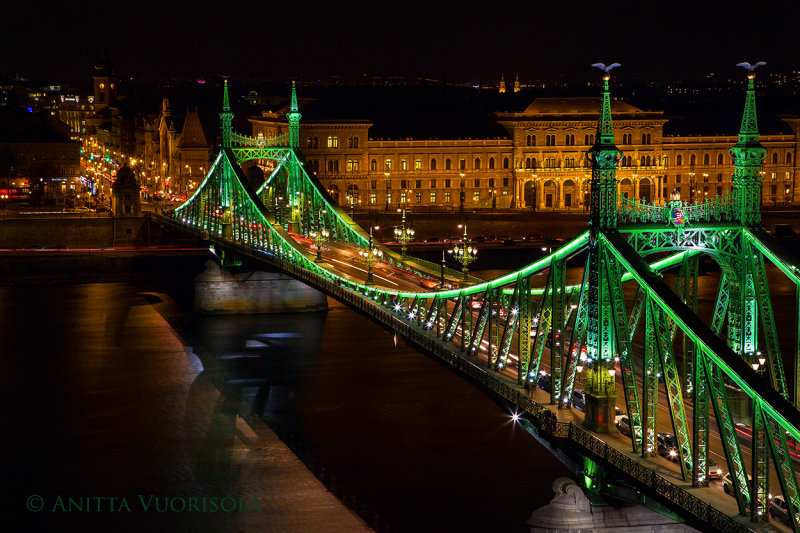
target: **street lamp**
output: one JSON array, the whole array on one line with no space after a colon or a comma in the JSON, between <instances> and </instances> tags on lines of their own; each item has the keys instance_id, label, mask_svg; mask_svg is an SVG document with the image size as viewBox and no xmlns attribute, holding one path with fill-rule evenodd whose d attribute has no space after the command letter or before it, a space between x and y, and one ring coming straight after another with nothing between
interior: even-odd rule
<instances>
[{"instance_id":1,"label":"street lamp","mask_svg":"<svg viewBox=\"0 0 800 533\"><path fill-rule=\"evenodd\" d=\"M309 232L309 236L314 240L317 248L316 254L315 263L323 263L322 252L322 246L328 239L330 235L327 229L323 228L318 231L313 230Z\"/></svg>"},{"instance_id":2,"label":"street lamp","mask_svg":"<svg viewBox=\"0 0 800 533\"><path fill-rule=\"evenodd\" d=\"M359 256L366 262L368 270L367 279L365 283L367 285L374 285L375 283L373 275L373 267L374 263L380 261L383 255L382 251L374 247L373 242L372 227L370 227L370 231L368 248L366 249L359 250Z\"/></svg>"},{"instance_id":3,"label":"street lamp","mask_svg":"<svg viewBox=\"0 0 800 533\"><path fill-rule=\"evenodd\" d=\"M412 240L415 233L413 229L406 227L405 208L403 208L402 213L401 228L394 228L394 233L397 241L401 243L401 259L404 260L408 259L407 252L407 243Z\"/></svg>"},{"instance_id":4,"label":"street lamp","mask_svg":"<svg viewBox=\"0 0 800 533\"><path fill-rule=\"evenodd\" d=\"M689 199L689 203L692 204L693 202L694 195L695 179L695 173L693 172L689 172L689 180L690 188L689 192L690 196Z\"/></svg>"},{"instance_id":5,"label":"street lamp","mask_svg":"<svg viewBox=\"0 0 800 533\"><path fill-rule=\"evenodd\" d=\"M478 248L469 246L468 242L468 238L466 225L464 225L464 231L461 246L457 244L453 246L453 248L449 250L449 253L453 254L456 261L462 264L463 281L468 281L468 275L469 269L468 265L476 260Z\"/></svg>"}]
</instances>

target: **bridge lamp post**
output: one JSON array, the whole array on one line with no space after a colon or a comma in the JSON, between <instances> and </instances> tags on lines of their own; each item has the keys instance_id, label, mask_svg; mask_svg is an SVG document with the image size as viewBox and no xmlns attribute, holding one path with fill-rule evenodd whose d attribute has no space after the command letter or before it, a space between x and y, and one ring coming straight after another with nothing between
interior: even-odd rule
<instances>
[{"instance_id":1,"label":"bridge lamp post","mask_svg":"<svg viewBox=\"0 0 800 533\"><path fill-rule=\"evenodd\" d=\"M464 225L464 232L461 245L457 244L448 252L453 254L455 260L461 264L462 266L463 281L468 281L469 277L469 265L476 260L478 251L476 247L469 246L466 225Z\"/></svg>"},{"instance_id":2,"label":"bridge lamp post","mask_svg":"<svg viewBox=\"0 0 800 533\"><path fill-rule=\"evenodd\" d=\"M322 246L329 238L330 234L327 229L324 228L318 231L310 231L309 236L313 239L315 243L317 248L316 253L315 263L323 263L322 252Z\"/></svg>"},{"instance_id":3,"label":"bridge lamp post","mask_svg":"<svg viewBox=\"0 0 800 533\"><path fill-rule=\"evenodd\" d=\"M401 259L404 260L408 259L407 252L407 243L413 239L414 234L414 230L406 226L405 209L403 207L402 212L401 228L394 228L394 234L397 241L401 243Z\"/></svg>"},{"instance_id":4,"label":"bridge lamp post","mask_svg":"<svg viewBox=\"0 0 800 533\"><path fill-rule=\"evenodd\" d=\"M374 285L375 283L373 273L373 264L380 261L383 255L382 251L374 247L373 243L372 228L370 226L370 234L368 248L365 250L359 250L359 254L364 261L366 262L368 270L367 279L365 283L367 285Z\"/></svg>"}]
</instances>

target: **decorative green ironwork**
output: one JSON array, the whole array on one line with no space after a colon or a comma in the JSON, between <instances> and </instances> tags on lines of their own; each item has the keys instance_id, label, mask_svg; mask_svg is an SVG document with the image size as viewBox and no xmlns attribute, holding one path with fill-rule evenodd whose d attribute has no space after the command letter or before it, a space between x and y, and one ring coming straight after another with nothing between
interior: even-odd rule
<instances>
[{"instance_id":1,"label":"decorative green ironwork","mask_svg":"<svg viewBox=\"0 0 800 533\"><path fill-rule=\"evenodd\" d=\"M297 99L295 82L293 80L292 85L290 111L286 114L289 121L289 146L295 150L299 149L300 123L302 116L299 111Z\"/></svg>"},{"instance_id":2,"label":"decorative green ironwork","mask_svg":"<svg viewBox=\"0 0 800 533\"><path fill-rule=\"evenodd\" d=\"M746 98L739 135L738 141L729 151L734 163L733 190L735 195L737 211L740 222L746 226L753 226L760 223L761 191L761 176L760 172L761 164L767 154L759 140L755 96L755 69L765 63L761 63L751 66L747 63L742 63L736 66L742 66L748 69Z\"/></svg>"}]
</instances>

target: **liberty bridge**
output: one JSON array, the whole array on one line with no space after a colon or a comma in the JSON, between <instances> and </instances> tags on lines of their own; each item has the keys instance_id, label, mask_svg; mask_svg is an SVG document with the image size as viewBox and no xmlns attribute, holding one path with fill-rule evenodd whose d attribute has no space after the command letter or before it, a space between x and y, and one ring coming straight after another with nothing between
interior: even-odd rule
<instances>
[{"instance_id":1,"label":"liberty bridge","mask_svg":"<svg viewBox=\"0 0 800 533\"><path fill-rule=\"evenodd\" d=\"M761 165L767 153L759 142L755 90L755 67L745 63L747 86L738 142L729 149L735 166L730 193L690 205L676 198L661 206L620 197L615 172L624 154L615 144L611 111L610 72L617 65L594 64L603 71L597 135L587 154L592 166L589 228L540 260L487 281L385 248L336 204L312 172L307 172L299 146L300 114L293 84L287 134L272 138L244 136L233 131L227 81L223 93L221 150L202 184L185 203L162 215L151 214L161 224L210 241L225 266L246 257L283 272L339 300L516 406L515 417L579 477L587 491L619 498L619 487L634 487L639 502L653 502L697 528L744 532L768 518L771 485L783 493L793 531L800 531L800 498L791 451L800 440L799 341L795 340L793 380L786 373L777 335L800 335L777 330L767 275L769 263L798 288L800 277L797 260L765 231L760 221ZM721 271L710 324L697 315L698 264L709 257ZM734 500L723 510L708 487L711 449L719 450L728 470ZM675 436L678 470L673 478L655 471L658 425L668 425ZM743 442L727 395L738 390L752 404L749 443ZM406 288L373 273L378 265L430 280L432 289ZM272 160L276 168L257 190L250 185L240 165L251 160ZM630 426L631 442L624 448L609 436L616 432L615 405L624 400ZM570 409L575 383L582 379L586 398L584 417ZM538 376L549 371L550 394L537 389ZM671 269L678 272L674 287L666 286L662 273ZM366 268L351 268L336 255L353 257ZM636 295L626 301L625 290Z\"/></svg>"}]
</instances>

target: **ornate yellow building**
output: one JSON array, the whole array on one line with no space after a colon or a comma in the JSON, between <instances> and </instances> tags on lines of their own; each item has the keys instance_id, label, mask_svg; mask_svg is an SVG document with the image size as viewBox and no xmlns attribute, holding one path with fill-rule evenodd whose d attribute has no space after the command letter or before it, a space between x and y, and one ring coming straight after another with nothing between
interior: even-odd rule
<instances>
[{"instance_id":1,"label":"ornate yellow building","mask_svg":"<svg viewBox=\"0 0 800 533\"><path fill-rule=\"evenodd\" d=\"M599 98L570 98L537 98L522 112L498 112L493 115L499 129L490 128L479 138L381 138L371 135L372 122L362 120L304 120L301 124L301 149L311 169L341 205L386 210L401 207L448 211L500 208L563 211L589 211L590 166L585 153L594 141ZM729 135L685 135L680 119L669 119L660 111L644 111L619 100L612 103L617 145L625 153L618 174L621 196L660 204L674 196L691 203L724 194L730 188L733 166L728 150L738 140L734 128ZM761 142L769 153L763 167L763 205L797 205L800 200L795 164L800 138L800 117L785 116L776 124L762 129ZM272 136L286 128L276 120L281 113L268 113L250 119L254 135Z\"/></svg>"}]
</instances>

